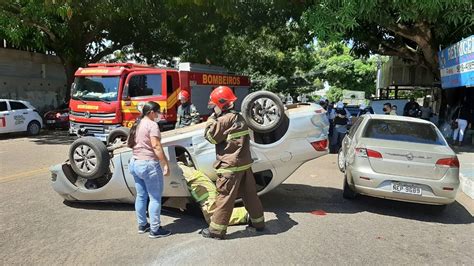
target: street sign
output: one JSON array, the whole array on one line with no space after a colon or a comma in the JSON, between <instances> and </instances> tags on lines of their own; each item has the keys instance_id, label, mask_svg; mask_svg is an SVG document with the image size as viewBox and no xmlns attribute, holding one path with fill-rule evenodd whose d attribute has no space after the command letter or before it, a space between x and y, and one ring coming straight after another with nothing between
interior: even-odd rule
<instances>
[{"instance_id":1,"label":"street sign","mask_svg":"<svg viewBox=\"0 0 474 266\"><path fill-rule=\"evenodd\" d=\"M441 77L442 89L466 86L467 87L474 87L474 35L471 36L466 38L451 46L443 50L438 53Z\"/></svg>"}]
</instances>

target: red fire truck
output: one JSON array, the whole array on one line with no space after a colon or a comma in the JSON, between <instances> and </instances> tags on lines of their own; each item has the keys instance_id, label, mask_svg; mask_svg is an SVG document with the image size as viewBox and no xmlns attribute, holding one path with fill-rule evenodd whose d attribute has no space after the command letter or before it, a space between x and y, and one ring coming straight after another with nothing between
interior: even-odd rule
<instances>
[{"instance_id":1,"label":"red fire truck","mask_svg":"<svg viewBox=\"0 0 474 266\"><path fill-rule=\"evenodd\" d=\"M210 112L207 107L210 93L215 86L226 85L233 89L239 100L236 104L236 108L240 108L242 99L249 93L250 81L249 77L230 73L224 68L215 66L185 63L180 63L177 69L173 68L160 68L129 63L94 63L85 68L79 68L75 74L75 80L71 89L70 112L70 134L95 136L103 141L110 142L112 138L111 132L125 131L132 126L139 114L138 106L142 103L149 101L155 101L159 103L162 109L162 115L159 123L161 130L172 129L177 119L176 115L179 104L178 95L181 90L185 90L190 93L191 99L201 116L208 116Z\"/></svg>"}]
</instances>

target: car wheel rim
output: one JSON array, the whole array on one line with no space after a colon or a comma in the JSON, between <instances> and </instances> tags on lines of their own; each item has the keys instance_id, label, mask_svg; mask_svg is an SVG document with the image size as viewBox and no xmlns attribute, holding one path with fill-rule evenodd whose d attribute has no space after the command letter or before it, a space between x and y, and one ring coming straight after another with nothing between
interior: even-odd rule
<instances>
[{"instance_id":1,"label":"car wheel rim","mask_svg":"<svg viewBox=\"0 0 474 266\"><path fill-rule=\"evenodd\" d=\"M93 172L97 165L97 157L93 149L86 145L79 145L74 151L74 155L73 157L75 165L84 173L88 173Z\"/></svg>"},{"instance_id":2,"label":"car wheel rim","mask_svg":"<svg viewBox=\"0 0 474 266\"><path fill-rule=\"evenodd\" d=\"M344 169L345 164L344 160L344 156L342 152L339 152L338 160L339 166L340 169Z\"/></svg>"},{"instance_id":3,"label":"car wheel rim","mask_svg":"<svg viewBox=\"0 0 474 266\"><path fill-rule=\"evenodd\" d=\"M260 98L252 104L251 109L250 107L251 112L251 116L254 121L263 126L267 127L272 125L278 122L280 118L280 114L279 109L276 103L272 99L266 98Z\"/></svg>"},{"instance_id":4,"label":"car wheel rim","mask_svg":"<svg viewBox=\"0 0 474 266\"><path fill-rule=\"evenodd\" d=\"M30 125L30 130L31 134L38 134L39 130L40 130L38 125L35 123L34 123Z\"/></svg>"}]
</instances>

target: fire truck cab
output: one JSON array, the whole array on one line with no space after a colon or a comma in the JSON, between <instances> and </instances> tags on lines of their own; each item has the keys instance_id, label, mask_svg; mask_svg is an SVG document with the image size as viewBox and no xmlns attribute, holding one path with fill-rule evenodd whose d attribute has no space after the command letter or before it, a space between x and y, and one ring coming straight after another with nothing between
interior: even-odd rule
<instances>
[{"instance_id":1,"label":"fire truck cab","mask_svg":"<svg viewBox=\"0 0 474 266\"><path fill-rule=\"evenodd\" d=\"M162 115L159 124L162 130L173 129L177 119L177 109L179 105L178 95L181 90L187 90L191 96L191 100L202 117L207 117L211 111L207 107L210 93L216 86L225 85L231 87L234 91L239 100L236 104L237 109L240 108L242 99L249 93L250 81L249 77L230 73L224 67L186 63L180 63L178 68L160 68L144 65L128 63L94 63L85 68L79 68L75 74L75 79L71 89L70 112L70 133L80 136L94 136L106 142L110 132L118 128L125 127L130 128L140 114L138 106L148 101L154 101L160 104Z\"/></svg>"}]
</instances>

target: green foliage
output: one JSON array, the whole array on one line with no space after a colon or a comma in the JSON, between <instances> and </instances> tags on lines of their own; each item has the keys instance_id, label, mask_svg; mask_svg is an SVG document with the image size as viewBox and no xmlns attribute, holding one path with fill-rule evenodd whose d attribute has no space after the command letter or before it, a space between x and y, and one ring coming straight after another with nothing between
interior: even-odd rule
<instances>
[{"instance_id":1,"label":"green foliage","mask_svg":"<svg viewBox=\"0 0 474 266\"><path fill-rule=\"evenodd\" d=\"M327 97L330 102L336 102L341 100L343 96L343 89L340 88L336 86L331 86L327 94Z\"/></svg>"},{"instance_id":2,"label":"green foliage","mask_svg":"<svg viewBox=\"0 0 474 266\"><path fill-rule=\"evenodd\" d=\"M396 55L408 61L424 66L432 71L435 75L439 76L436 53L440 45L444 47L458 41L463 37L471 35L474 31L474 6L472 0L437 0L433 1L417 0L384 1L376 0L319 0L305 12L304 19L309 27L313 30L320 40L329 41L338 41L342 39L353 42L352 50L357 54L368 55L372 53L377 53L387 55Z\"/></svg>"},{"instance_id":3,"label":"green foliage","mask_svg":"<svg viewBox=\"0 0 474 266\"><path fill-rule=\"evenodd\" d=\"M377 68L376 59L375 57L365 58L358 58L350 54L350 50L344 43L340 43L324 44L320 44L316 49L314 55L314 59L317 63L312 71L322 73L317 76L321 79L328 81L332 89L334 87L333 92L329 93L335 97L339 96L339 90L342 97L342 90L346 90L365 91L367 96L375 93L375 83Z\"/></svg>"}]
</instances>

